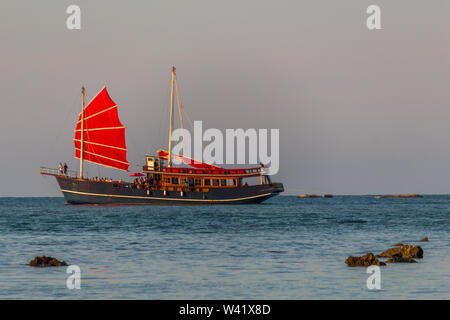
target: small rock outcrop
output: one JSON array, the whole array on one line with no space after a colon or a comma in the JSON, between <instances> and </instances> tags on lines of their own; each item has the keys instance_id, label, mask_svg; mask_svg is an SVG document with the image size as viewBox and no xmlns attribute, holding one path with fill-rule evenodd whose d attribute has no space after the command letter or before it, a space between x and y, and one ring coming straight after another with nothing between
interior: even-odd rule
<instances>
[{"instance_id":1,"label":"small rock outcrop","mask_svg":"<svg viewBox=\"0 0 450 320\"><path fill-rule=\"evenodd\" d=\"M398 243L391 246L396 247L400 247L405 245L401 243L400 243Z\"/></svg>"},{"instance_id":2,"label":"small rock outcrop","mask_svg":"<svg viewBox=\"0 0 450 320\"><path fill-rule=\"evenodd\" d=\"M353 267L360 266L365 267L373 265L382 266L386 265L385 263L378 260L373 253L369 253L363 256L359 257L349 256L346 260L345 262L348 266Z\"/></svg>"},{"instance_id":3,"label":"small rock outcrop","mask_svg":"<svg viewBox=\"0 0 450 320\"><path fill-rule=\"evenodd\" d=\"M399 246L391 248L383 252L376 256L377 257L393 258L393 256L398 256L404 258L419 258L419 259L423 258L423 250L420 246L412 245L401 245L403 246Z\"/></svg>"},{"instance_id":4,"label":"small rock outcrop","mask_svg":"<svg viewBox=\"0 0 450 320\"><path fill-rule=\"evenodd\" d=\"M67 263L64 261L60 261L55 258L51 257L43 256L36 256L34 259L29 262L29 266L40 267L60 266L67 266Z\"/></svg>"},{"instance_id":5,"label":"small rock outcrop","mask_svg":"<svg viewBox=\"0 0 450 320\"><path fill-rule=\"evenodd\" d=\"M401 194L397 195L387 195L375 196L375 198L408 198L421 198L422 196L418 194Z\"/></svg>"},{"instance_id":6,"label":"small rock outcrop","mask_svg":"<svg viewBox=\"0 0 450 320\"><path fill-rule=\"evenodd\" d=\"M393 255L392 258L386 260L386 263L417 263L417 261L411 258L404 258L399 255Z\"/></svg>"},{"instance_id":7,"label":"small rock outcrop","mask_svg":"<svg viewBox=\"0 0 450 320\"><path fill-rule=\"evenodd\" d=\"M428 237L425 237L421 239L420 242L428 242L429 241Z\"/></svg>"}]
</instances>

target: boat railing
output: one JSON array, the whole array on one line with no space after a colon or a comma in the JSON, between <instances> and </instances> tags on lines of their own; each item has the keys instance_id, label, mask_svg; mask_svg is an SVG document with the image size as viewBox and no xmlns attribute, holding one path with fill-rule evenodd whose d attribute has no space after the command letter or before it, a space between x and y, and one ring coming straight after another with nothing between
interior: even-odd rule
<instances>
[{"instance_id":1,"label":"boat railing","mask_svg":"<svg viewBox=\"0 0 450 320\"><path fill-rule=\"evenodd\" d=\"M40 173L43 174L59 176L65 176L73 178L75 178L78 176L78 172L71 170L67 170L66 174L62 173L61 173L59 169L48 168L44 167L40 167Z\"/></svg>"},{"instance_id":2,"label":"boat railing","mask_svg":"<svg viewBox=\"0 0 450 320\"><path fill-rule=\"evenodd\" d=\"M263 171L261 167L256 168L234 169L203 169L189 168L171 167L167 167L157 168L160 170L151 170L151 167L144 166L142 170L146 172L150 171L167 173L190 174L199 174L203 175L207 174L212 175L240 175L259 174Z\"/></svg>"}]
</instances>

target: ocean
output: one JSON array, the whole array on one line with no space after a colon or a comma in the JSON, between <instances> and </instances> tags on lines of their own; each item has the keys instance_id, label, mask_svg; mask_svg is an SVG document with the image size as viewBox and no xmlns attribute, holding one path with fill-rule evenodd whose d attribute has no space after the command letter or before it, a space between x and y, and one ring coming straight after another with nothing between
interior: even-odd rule
<instances>
[{"instance_id":1,"label":"ocean","mask_svg":"<svg viewBox=\"0 0 450 320\"><path fill-rule=\"evenodd\" d=\"M370 196L336 196L332 198L298 199L293 196L278 196L258 205L222 206L74 206L65 204L64 198L0 198L0 299L450 299L450 195L427 195L422 198L376 199ZM400 242L406 244L419 244L424 249L424 257L414 264L391 264L381 267L381 290L369 290L365 282L370 275L364 267L349 268L344 262L349 255L362 255L368 252L379 253ZM66 267L35 268L26 264L36 256L52 256L69 264L79 266L81 274L81 289L68 289ZM418 242L427 235L429 242Z\"/></svg>"}]
</instances>

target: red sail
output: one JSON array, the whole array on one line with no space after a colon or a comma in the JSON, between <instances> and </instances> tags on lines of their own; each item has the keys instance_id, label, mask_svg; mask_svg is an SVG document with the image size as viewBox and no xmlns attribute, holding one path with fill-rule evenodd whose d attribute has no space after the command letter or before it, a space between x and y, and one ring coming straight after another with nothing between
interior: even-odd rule
<instances>
[{"instance_id":1,"label":"red sail","mask_svg":"<svg viewBox=\"0 0 450 320\"><path fill-rule=\"evenodd\" d=\"M176 160L184 163L194 168L203 169L221 169L223 168L214 165L203 162L187 157L175 154L172 154L171 157ZM160 149L157 152L160 157L166 160L168 159L168 152L165 150Z\"/></svg>"},{"instance_id":2,"label":"red sail","mask_svg":"<svg viewBox=\"0 0 450 320\"><path fill-rule=\"evenodd\" d=\"M105 86L91 101L84 109L84 130L83 159L87 161L105 166L127 171L130 163L126 160L125 128L118 118L117 104L113 102L108 93ZM74 142L75 144L75 157L80 159L81 151L81 113L80 113L75 132Z\"/></svg>"}]
</instances>

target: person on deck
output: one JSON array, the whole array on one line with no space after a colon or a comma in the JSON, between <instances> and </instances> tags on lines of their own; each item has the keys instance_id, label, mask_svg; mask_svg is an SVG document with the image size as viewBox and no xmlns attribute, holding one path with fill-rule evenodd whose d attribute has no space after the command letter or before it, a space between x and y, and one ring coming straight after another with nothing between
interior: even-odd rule
<instances>
[{"instance_id":1,"label":"person on deck","mask_svg":"<svg viewBox=\"0 0 450 320\"><path fill-rule=\"evenodd\" d=\"M58 169L61 176L62 174L63 176L63 168L62 163L59 163Z\"/></svg>"},{"instance_id":2,"label":"person on deck","mask_svg":"<svg viewBox=\"0 0 450 320\"><path fill-rule=\"evenodd\" d=\"M64 163L63 169L64 173L64 175L67 175L68 170L68 166L67 163Z\"/></svg>"}]
</instances>

